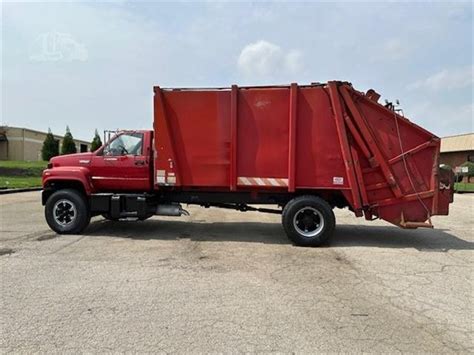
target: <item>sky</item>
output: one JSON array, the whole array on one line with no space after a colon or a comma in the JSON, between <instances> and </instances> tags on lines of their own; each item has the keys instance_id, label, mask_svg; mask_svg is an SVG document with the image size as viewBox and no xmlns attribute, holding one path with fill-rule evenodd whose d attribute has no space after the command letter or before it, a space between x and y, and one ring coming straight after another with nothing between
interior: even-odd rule
<instances>
[{"instance_id":1,"label":"sky","mask_svg":"<svg viewBox=\"0 0 474 355\"><path fill-rule=\"evenodd\" d=\"M360 91L374 89L390 101L399 100L406 116L416 123L441 136L473 132L473 6L471 2L282 2L149 2L127 1L87 2L3 1L2 6L2 81L1 124L24 127L45 131L49 128L56 134L64 134L67 124L76 138L91 140L95 129L151 129L153 119L153 86L170 87L196 87L275 84L322 82L333 80L349 81Z\"/></svg>"}]
</instances>

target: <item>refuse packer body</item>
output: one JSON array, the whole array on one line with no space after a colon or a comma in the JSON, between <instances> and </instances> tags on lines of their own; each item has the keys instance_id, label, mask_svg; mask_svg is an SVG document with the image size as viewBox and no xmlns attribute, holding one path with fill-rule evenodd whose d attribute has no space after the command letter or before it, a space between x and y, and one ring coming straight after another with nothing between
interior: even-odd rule
<instances>
[{"instance_id":1,"label":"refuse packer body","mask_svg":"<svg viewBox=\"0 0 474 355\"><path fill-rule=\"evenodd\" d=\"M133 218L142 220L155 215L187 215L181 204L196 204L205 207L233 208L242 211L256 210L264 212L281 213L283 226L289 238L297 245L316 246L327 241L335 227L333 208L349 208L357 216L371 220L379 218L403 228L432 227L431 216L446 215L453 198L453 173L439 168L440 139L401 115L395 106L378 104L380 95L373 90L363 93L355 90L350 83L333 81L326 84L218 88L200 89L170 89L154 88L154 131L133 130L121 131L111 140L95 152L53 158L43 177L43 202L46 206L46 217L51 228L60 233L77 233L83 230L93 215L103 215L109 219ZM252 205L277 205L275 209ZM72 172L80 168L80 176Z\"/></svg>"}]
</instances>

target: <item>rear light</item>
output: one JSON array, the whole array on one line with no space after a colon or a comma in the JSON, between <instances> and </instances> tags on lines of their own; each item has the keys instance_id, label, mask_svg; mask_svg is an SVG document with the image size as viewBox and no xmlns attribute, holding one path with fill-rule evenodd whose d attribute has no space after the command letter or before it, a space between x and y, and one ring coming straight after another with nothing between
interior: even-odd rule
<instances>
[{"instance_id":1,"label":"rear light","mask_svg":"<svg viewBox=\"0 0 474 355\"><path fill-rule=\"evenodd\" d=\"M51 162L47 164L47 168L49 169L53 168L53 164Z\"/></svg>"}]
</instances>

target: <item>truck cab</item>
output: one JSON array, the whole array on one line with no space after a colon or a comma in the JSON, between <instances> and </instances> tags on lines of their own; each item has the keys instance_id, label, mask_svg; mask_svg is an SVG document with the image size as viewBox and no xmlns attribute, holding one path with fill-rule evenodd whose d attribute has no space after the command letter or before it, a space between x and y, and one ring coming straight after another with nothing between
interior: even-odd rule
<instances>
[{"instance_id":1,"label":"truck cab","mask_svg":"<svg viewBox=\"0 0 474 355\"><path fill-rule=\"evenodd\" d=\"M56 184L64 185L67 181L83 183L84 192L131 191L148 191L152 189L153 178L152 173L152 145L153 131L137 131L119 131L112 139L94 152L65 155L52 158L43 174L43 186L47 190Z\"/></svg>"},{"instance_id":2,"label":"truck cab","mask_svg":"<svg viewBox=\"0 0 474 355\"><path fill-rule=\"evenodd\" d=\"M136 193L141 194L149 192L153 189L153 132L149 130L127 130L116 133L114 137L94 152L82 153L59 156L52 158L43 174L43 187L42 202L50 212L46 214L47 222L58 232L79 232L83 229L74 226L78 220L83 225L92 215L102 212L111 219L109 211L109 207L100 209L94 213L97 205L101 206L101 201L117 193ZM50 199L54 194L56 198Z\"/></svg>"}]
</instances>

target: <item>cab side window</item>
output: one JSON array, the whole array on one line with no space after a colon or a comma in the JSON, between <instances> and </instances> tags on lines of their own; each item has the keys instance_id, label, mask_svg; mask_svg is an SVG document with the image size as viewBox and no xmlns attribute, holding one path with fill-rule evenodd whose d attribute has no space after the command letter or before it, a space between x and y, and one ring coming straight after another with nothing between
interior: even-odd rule
<instances>
[{"instance_id":1,"label":"cab side window","mask_svg":"<svg viewBox=\"0 0 474 355\"><path fill-rule=\"evenodd\" d=\"M125 133L118 136L109 143L103 150L102 155L107 156L135 155L142 155L143 143L143 133Z\"/></svg>"}]
</instances>

